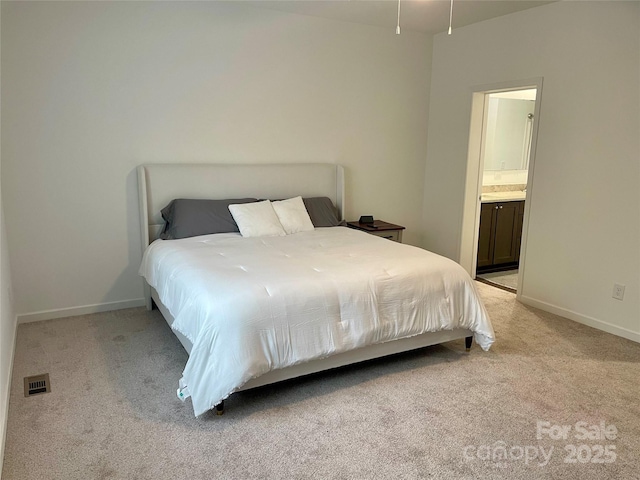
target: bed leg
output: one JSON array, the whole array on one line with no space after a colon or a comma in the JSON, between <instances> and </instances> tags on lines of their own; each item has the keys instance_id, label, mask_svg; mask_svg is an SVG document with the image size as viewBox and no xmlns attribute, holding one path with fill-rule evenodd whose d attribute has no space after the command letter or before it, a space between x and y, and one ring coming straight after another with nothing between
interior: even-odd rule
<instances>
[{"instance_id":1,"label":"bed leg","mask_svg":"<svg viewBox=\"0 0 640 480\"><path fill-rule=\"evenodd\" d=\"M223 399L220 403L215 406L216 415L223 415L224 413L224 401Z\"/></svg>"},{"instance_id":2,"label":"bed leg","mask_svg":"<svg viewBox=\"0 0 640 480\"><path fill-rule=\"evenodd\" d=\"M467 352L469 352L472 344L472 341L473 337L471 336L467 336L469 337L465 337L465 347Z\"/></svg>"}]
</instances>

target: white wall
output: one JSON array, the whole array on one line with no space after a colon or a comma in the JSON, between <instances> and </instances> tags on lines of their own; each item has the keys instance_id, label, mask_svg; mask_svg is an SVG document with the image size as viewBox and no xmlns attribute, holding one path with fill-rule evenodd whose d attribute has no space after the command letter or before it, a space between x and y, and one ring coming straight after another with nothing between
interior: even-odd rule
<instances>
[{"instance_id":1,"label":"white wall","mask_svg":"<svg viewBox=\"0 0 640 480\"><path fill-rule=\"evenodd\" d=\"M430 36L359 25L218 2L2 2L2 184L15 293L15 307L22 321L99 309L141 304L142 282L137 273L141 252L134 167L145 162L333 162L345 165L347 186L346 211L350 220L366 213L408 227L404 237L410 243L420 243L421 218L432 40Z\"/></svg>"},{"instance_id":2,"label":"white wall","mask_svg":"<svg viewBox=\"0 0 640 480\"><path fill-rule=\"evenodd\" d=\"M2 200L2 192L0 187L0 478L2 473L6 435L6 424L8 413L11 376L17 323L13 307L12 290L8 248L6 234L4 208ZM1 152L0 154L0 177L1 175ZM3 99L0 95L0 105Z\"/></svg>"},{"instance_id":3,"label":"white wall","mask_svg":"<svg viewBox=\"0 0 640 480\"><path fill-rule=\"evenodd\" d=\"M454 30L453 36L439 35L434 36L424 214L425 247L453 258L458 256L460 239L471 106L472 87L542 77L544 81L535 165L529 188L529 225L523 285L519 293L520 300L640 342L640 141L640 2L559 2ZM625 299L621 302L611 298L614 281L626 285Z\"/></svg>"},{"instance_id":4,"label":"white wall","mask_svg":"<svg viewBox=\"0 0 640 480\"><path fill-rule=\"evenodd\" d=\"M490 171L484 170L483 175L482 186L501 185L526 185L528 180L528 170L504 170Z\"/></svg>"}]
</instances>

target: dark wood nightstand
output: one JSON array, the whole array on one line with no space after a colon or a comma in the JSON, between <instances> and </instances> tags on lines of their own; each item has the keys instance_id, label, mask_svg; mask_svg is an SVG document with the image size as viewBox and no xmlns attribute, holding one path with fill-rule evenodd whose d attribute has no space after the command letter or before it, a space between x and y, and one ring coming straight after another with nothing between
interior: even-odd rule
<instances>
[{"instance_id":1,"label":"dark wood nightstand","mask_svg":"<svg viewBox=\"0 0 640 480\"><path fill-rule=\"evenodd\" d=\"M402 244L402 234L405 227L378 220L374 220L373 226L370 224L362 224L357 221L347 222L348 227L366 232L370 234L388 239Z\"/></svg>"}]
</instances>

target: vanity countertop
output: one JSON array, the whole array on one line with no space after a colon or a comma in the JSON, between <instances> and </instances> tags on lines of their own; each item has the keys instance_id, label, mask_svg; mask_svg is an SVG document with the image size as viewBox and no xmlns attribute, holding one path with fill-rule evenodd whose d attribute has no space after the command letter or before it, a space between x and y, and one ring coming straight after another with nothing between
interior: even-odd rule
<instances>
[{"instance_id":1,"label":"vanity countertop","mask_svg":"<svg viewBox=\"0 0 640 480\"><path fill-rule=\"evenodd\" d=\"M526 192L522 191L506 191L502 192L481 193L481 202L484 203L497 202L516 201L520 201L525 200L526 196Z\"/></svg>"}]
</instances>

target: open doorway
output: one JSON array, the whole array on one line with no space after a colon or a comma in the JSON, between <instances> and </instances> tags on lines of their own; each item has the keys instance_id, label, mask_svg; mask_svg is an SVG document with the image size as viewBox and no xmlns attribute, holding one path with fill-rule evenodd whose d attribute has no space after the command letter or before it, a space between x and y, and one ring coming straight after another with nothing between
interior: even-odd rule
<instances>
[{"instance_id":1,"label":"open doorway","mask_svg":"<svg viewBox=\"0 0 640 480\"><path fill-rule=\"evenodd\" d=\"M475 279L483 280L510 291L520 292L523 284L526 256L526 237L533 180L533 169L542 83L542 78L527 81L477 87L473 92L465 198L460 253L460 262Z\"/></svg>"}]
</instances>

